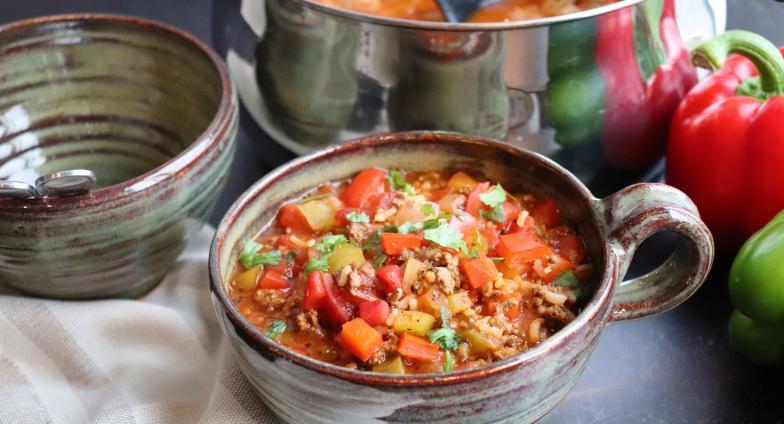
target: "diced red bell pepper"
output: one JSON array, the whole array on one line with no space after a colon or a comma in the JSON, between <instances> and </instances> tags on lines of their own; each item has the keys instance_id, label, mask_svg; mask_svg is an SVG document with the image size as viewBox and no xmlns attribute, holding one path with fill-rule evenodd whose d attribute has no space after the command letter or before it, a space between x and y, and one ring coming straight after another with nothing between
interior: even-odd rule
<instances>
[{"instance_id":1,"label":"diced red bell pepper","mask_svg":"<svg viewBox=\"0 0 784 424\"><path fill-rule=\"evenodd\" d=\"M397 195L395 192L383 192L381 193L377 193L369 196L364 205L364 209L369 210L369 216L374 216L377 211L381 209L389 209L392 205L393 201Z\"/></svg>"},{"instance_id":2,"label":"diced red bell pepper","mask_svg":"<svg viewBox=\"0 0 784 424\"><path fill-rule=\"evenodd\" d=\"M290 288L290 281L286 278L284 274L276 270L267 270L264 275L259 284L259 288L264 289L286 289Z\"/></svg>"},{"instance_id":3,"label":"diced red bell pepper","mask_svg":"<svg viewBox=\"0 0 784 424\"><path fill-rule=\"evenodd\" d=\"M472 288L479 288L492 281L497 277L498 272L493 261L487 258L476 258L461 261L462 268L468 279L468 282Z\"/></svg>"},{"instance_id":4,"label":"diced red bell pepper","mask_svg":"<svg viewBox=\"0 0 784 424\"><path fill-rule=\"evenodd\" d=\"M440 360L440 349L438 345L433 344L426 340L408 333L403 333L400 338L397 350L399 354L408 358L418 360L431 362Z\"/></svg>"},{"instance_id":5,"label":"diced red bell pepper","mask_svg":"<svg viewBox=\"0 0 784 424\"><path fill-rule=\"evenodd\" d=\"M330 274L320 271L314 271L309 274L307 286L304 295L302 306L304 309L313 310L318 310L321 306L326 295L326 285L325 280L328 280L330 285L332 284L332 278Z\"/></svg>"},{"instance_id":6,"label":"diced red bell pepper","mask_svg":"<svg viewBox=\"0 0 784 424\"><path fill-rule=\"evenodd\" d=\"M340 325L352 319L354 312L354 305L346 300L341 294L338 289L334 287L332 278L329 274L323 273L330 277L322 280L324 283L326 292L319 310L328 322L334 325Z\"/></svg>"},{"instance_id":7,"label":"diced red bell pepper","mask_svg":"<svg viewBox=\"0 0 784 424\"><path fill-rule=\"evenodd\" d=\"M381 290L385 293L394 293L398 288L402 288L403 272L401 266L392 264L393 265L386 265L379 268L376 272L377 277L381 283L380 286Z\"/></svg>"},{"instance_id":8,"label":"diced red bell pepper","mask_svg":"<svg viewBox=\"0 0 784 424\"><path fill-rule=\"evenodd\" d=\"M536 202L530 212L530 216L539 224L549 228L557 226L561 223L557 205L552 199L538 199Z\"/></svg>"},{"instance_id":9,"label":"diced red bell pepper","mask_svg":"<svg viewBox=\"0 0 784 424\"><path fill-rule=\"evenodd\" d=\"M479 195L484 193L489 190L490 186L490 182L484 182L477 185L470 193L467 199L466 204L466 212L478 219L480 210L484 207L484 204L479 197Z\"/></svg>"},{"instance_id":10,"label":"diced red bell pepper","mask_svg":"<svg viewBox=\"0 0 784 424\"><path fill-rule=\"evenodd\" d=\"M421 244L422 240L422 236L415 234L384 233L383 233L381 235L381 244L385 254L390 255L399 255L406 249L418 248Z\"/></svg>"},{"instance_id":11,"label":"diced red bell pepper","mask_svg":"<svg viewBox=\"0 0 784 424\"><path fill-rule=\"evenodd\" d=\"M374 301L364 302L359 305L359 316L370 325L375 327L376 326L386 325L386 322L390 314L390 308L388 303L383 300L376 300Z\"/></svg>"},{"instance_id":12,"label":"diced red bell pepper","mask_svg":"<svg viewBox=\"0 0 784 424\"><path fill-rule=\"evenodd\" d=\"M387 176L387 172L379 169L371 168L362 171L356 175L348 187L341 196L343 203L350 207L363 207L365 202L373 195L384 191L385 183Z\"/></svg>"},{"instance_id":13,"label":"diced red bell pepper","mask_svg":"<svg viewBox=\"0 0 784 424\"><path fill-rule=\"evenodd\" d=\"M279 225L285 228L289 228L293 232L299 234L311 232L312 230L305 217L295 204L287 204L281 207L278 218Z\"/></svg>"},{"instance_id":14,"label":"diced red bell pepper","mask_svg":"<svg viewBox=\"0 0 784 424\"><path fill-rule=\"evenodd\" d=\"M551 251L541 238L533 234L522 232L518 232L500 236L498 245L496 249L501 256L508 258L514 254L525 253L533 259L540 257L544 254L547 254Z\"/></svg>"},{"instance_id":15,"label":"diced red bell pepper","mask_svg":"<svg viewBox=\"0 0 784 424\"><path fill-rule=\"evenodd\" d=\"M338 336L339 340L343 346L363 362L368 360L374 353L382 347L384 343L381 334L361 318L357 318L342 324L342 330Z\"/></svg>"}]
</instances>

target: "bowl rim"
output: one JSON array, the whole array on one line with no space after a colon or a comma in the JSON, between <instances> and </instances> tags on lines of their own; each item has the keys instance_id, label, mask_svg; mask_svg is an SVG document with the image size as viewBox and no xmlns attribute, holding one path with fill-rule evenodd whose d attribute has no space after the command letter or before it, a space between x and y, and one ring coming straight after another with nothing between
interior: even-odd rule
<instances>
[{"instance_id":1,"label":"bowl rim","mask_svg":"<svg viewBox=\"0 0 784 424\"><path fill-rule=\"evenodd\" d=\"M7 210L28 210L40 207L50 210L60 207L71 209L81 209L118 201L150 191L174 178L180 176L182 171L192 167L223 141L225 133L230 129L233 116L237 114L236 89L222 58L204 42L193 35L172 25L155 20L119 14L87 13L72 13L37 17L11 22L0 26L0 36L10 32L54 24L77 24L86 22L137 27L145 31L153 30L193 47L210 61L220 81L221 87L221 97L214 116L202 133L176 155L157 167L120 183L92 190L85 194L73 196L29 199L0 199L0 205Z\"/></svg>"},{"instance_id":2,"label":"bowl rim","mask_svg":"<svg viewBox=\"0 0 784 424\"><path fill-rule=\"evenodd\" d=\"M383 17L325 5L318 3L313 0L292 0L296 2L331 15L352 20L384 26L435 31L454 31L459 32L482 31L499 31L543 27L561 23L596 17L635 5L645 0L619 0L613 3L573 13L544 18L518 21L484 22L480 23L456 23L412 20Z\"/></svg>"},{"instance_id":3,"label":"bowl rim","mask_svg":"<svg viewBox=\"0 0 784 424\"><path fill-rule=\"evenodd\" d=\"M274 170L255 183L236 200L221 220L211 243L208 263L211 292L214 306L219 306L236 328L273 355L274 360L283 359L316 372L356 383L395 387L417 387L435 385L456 384L510 371L535 360L561 347L583 327L592 321L606 318L597 316L608 309L601 306L610 304L614 290L613 279L616 259L608 243L603 239L603 251L605 267L593 296L580 314L571 322L545 341L535 347L502 360L489 363L480 367L446 373L399 375L386 374L350 369L314 359L289 349L271 340L244 318L230 298L221 277L218 261L226 236L237 220L256 199L280 179L300 170L332 158L364 149L406 143L441 144L446 145L457 142L476 145L515 155L524 160L535 162L538 166L551 168L576 188L585 200L594 205L600 202L577 177L550 159L539 154L498 141L476 136L437 131L411 131L368 136L317 151L294 160ZM592 223L599 230L599 234L606 236L595 209L592 213L595 218ZM247 341L250 347L265 356L259 349Z\"/></svg>"}]
</instances>

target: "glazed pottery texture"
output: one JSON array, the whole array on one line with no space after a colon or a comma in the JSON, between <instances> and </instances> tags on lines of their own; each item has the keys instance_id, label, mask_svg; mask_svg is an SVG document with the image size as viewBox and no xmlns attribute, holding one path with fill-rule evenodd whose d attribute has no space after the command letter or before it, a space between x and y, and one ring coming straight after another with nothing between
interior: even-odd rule
<instances>
[{"instance_id":1,"label":"glazed pottery texture","mask_svg":"<svg viewBox=\"0 0 784 424\"><path fill-rule=\"evenodd\" d=\"M536 421L556 405L576 382L606 322L660 313L682 303L701 285L713 261L713 242L693 203L679 190L660 184L638 184L605 199L596 199L572 174L542 156L493 141L448 133L414 132L370 137L310 155L285 165L258 182L235 203L220 224L211 248L210 272L213 303L221 325L236 354L241 367L261 397L274 412L290 422L409 422L506 422L515 423ZM562 214L583 237L596 270L596 293L575 320L542 344L521 354L480 368L444 374L394 376L347 369L310 359L274 343L244 319L227 295L228 285L244 241L269 225L282 203L323 182L346 178L369 166L415 170L468 170L501 183L510 190L555 198ZM685 236L668 261L649 274L631 281L622 281L637 246L647 236L661 230L672 230Z\"/></svg>"},{"instance_id":2,"label":"glazed pottery texture","mask_svg":"<svg viewBox=\"0 0 784 424\"><path fill-rule=\"evenodd\" d=\"M223 187L233 156L238 115L235 91L220 58L194 37L162 24L132 18L97 15L65 15L20 22L0 28L0 179L32 183L38 176L60 170L87 168L97 173L99 187L85 195L24 200L0 198L0 282L34 295L59 298L134 297L148 290L161 280L183 248L188 233L206 219Z\"/></svg>"}]
</instances>

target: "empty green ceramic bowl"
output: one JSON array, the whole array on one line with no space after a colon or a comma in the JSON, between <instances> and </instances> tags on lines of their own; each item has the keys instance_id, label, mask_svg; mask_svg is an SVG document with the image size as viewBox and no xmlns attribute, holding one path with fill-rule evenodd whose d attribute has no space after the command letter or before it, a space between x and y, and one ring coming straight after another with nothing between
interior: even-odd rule
<instances>
[{"instance_id":1,"label":"empty green ceramic bowl","mask_svg":"<svg viewBox=\"0 0 784 424\"><path fill-rule=\"evenodd\" d=\"M20 200L0 198L0 282L32 295L62 298L133 297L144 293L161 280L183 249L188 234L206 220L224 185L233 156L238 114L235 92L222 60L199 40L181 31L159 23L128 17L100 15L65 15L23 21L0 27L0 179L31 183L39 176L62 170L85 168L96 172L99 186L84 195Z\"/></svg>"}]
</instances>

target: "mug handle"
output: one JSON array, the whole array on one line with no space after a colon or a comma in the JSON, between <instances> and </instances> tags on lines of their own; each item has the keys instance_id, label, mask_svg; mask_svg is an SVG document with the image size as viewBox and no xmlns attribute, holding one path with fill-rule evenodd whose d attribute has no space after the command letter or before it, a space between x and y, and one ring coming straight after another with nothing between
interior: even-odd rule
<instances>
[{"instance_id":1,"label":"mug handle","mask_svg":"<svg viewBox=\"0 0 784 424\"><path fill-rule=\"evenodd\" d=\"M638 246L649 236L659 231L670 230L678 233L683 237L668 259L654 270L640 277L622 281L617 285L613 299L611 319L617 321L651 315L666 311L678 305L690 297L701 285L710 271L714 255L714 247L712 235L699 217L699 213L694 203L681 191L665 184L646 183L633 185L599 201L607 235L607 241L615 268L614 273L619 279L625 276Z\"/></svg>"}]
</instances>

